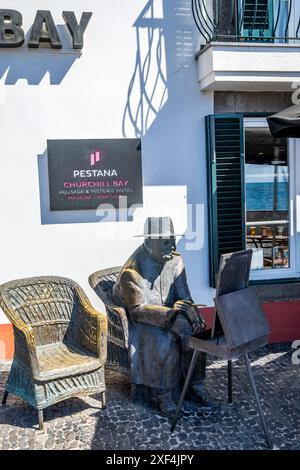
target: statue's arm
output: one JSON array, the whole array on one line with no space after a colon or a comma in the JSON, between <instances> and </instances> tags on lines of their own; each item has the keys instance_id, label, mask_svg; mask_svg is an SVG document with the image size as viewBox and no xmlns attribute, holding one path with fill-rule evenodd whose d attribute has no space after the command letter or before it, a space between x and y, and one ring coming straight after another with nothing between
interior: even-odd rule
<instances>
[{"instance_id":1,"label":"statue's arm","mask_svg":"<svg viewBox=\"0 0 300 470\"><path fill-rule=\"evenodd\" d=\"M136 271L128 269L123 271L121 279L122 289L122 294L127 311L131 319L136 322L164 328L168 327L169 323L175 312L173 309L157 305L150 305L145 303L145 299L143 291L143 279Z\"/></svg>"},{"instance_id":2,"label":"statue's arm","mask_svg":"<svg viewBox=\"0 0 300 470\"><path fill-rule=\"evenodd\" d=\"M141 323L159 327L162 328L169 328L170 322L176 312L173 309L166 307L156 305L142 304L130 310L130 316L132 320Z\"/></svg>"},{"instance_id":3,"label":"statue's arm","mask_svg":"<svg viewBox=\"0 0 300 470\"><path fill-rule=\"evenodd\" d=\"M187 280L186 273L183 261L181 257L179 257L177 262L175 279L174 282L174 301L173 308L177 313L181 313L189 322L192 327L194 335L205 330L206 324L200 312L193 302L188 285Z\"/></svg>"}]
</instances>

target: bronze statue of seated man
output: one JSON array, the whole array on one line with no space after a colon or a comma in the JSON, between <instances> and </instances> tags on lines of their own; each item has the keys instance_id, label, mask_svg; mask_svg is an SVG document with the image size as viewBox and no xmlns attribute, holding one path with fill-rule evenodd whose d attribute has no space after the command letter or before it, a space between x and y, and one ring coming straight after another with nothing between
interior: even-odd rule
<instances>
[{"instance_id":1,"label":"bronze statue of seated man","mask_svg":"<svg viewBox=\"0 0 300 470\"><path fill-rule=\"evenodd\" d=\"M156 398L160 412L168 416L174 416L176 409L174 397L180 383L184 379L189 367L192 352L186 346L186 338L192 335L197 335L204 331L206 327L205 323L191 297L187 282L183 259L176 251L175 235L172 220L167 217L154 217L146 219L144 231L144 243L136 250L123 267L113 289L113 300L118 304L122 304L126 309L129 319L129 331L131 378L132 384L143 385L151 388ZM201 353L194 370L190 388L190 397L197 400L202 406L215 406L208 402L207 395L203 382L205 377L206 355Z\"/></svg>"}]
</instances>

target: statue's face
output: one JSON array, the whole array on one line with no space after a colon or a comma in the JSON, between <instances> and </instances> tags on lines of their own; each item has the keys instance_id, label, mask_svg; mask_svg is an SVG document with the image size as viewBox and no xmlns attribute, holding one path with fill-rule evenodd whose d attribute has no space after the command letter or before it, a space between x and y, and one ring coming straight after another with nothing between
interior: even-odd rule
<instances>
[{"instance_id":1,"label":"statue's face","mask_svg":"<svg viewBox=\"0 0 300 470\"><path fill-rule=\"evenodd\" d=\"M172 237L164 239L145 239L145 244L151 255L156 261L160 263L164 263L172 259L172 252L176 250L176 244L175 237Z\"/></svg>"}]
</instances>

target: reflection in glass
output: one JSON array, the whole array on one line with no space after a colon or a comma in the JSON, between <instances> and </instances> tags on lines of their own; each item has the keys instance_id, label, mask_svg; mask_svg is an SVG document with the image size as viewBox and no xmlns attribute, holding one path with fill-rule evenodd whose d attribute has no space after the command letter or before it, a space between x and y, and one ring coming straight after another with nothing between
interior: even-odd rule
<instances>
[{"instance_id":1,"label":"reflection in glass","mask_svg":"<svg viewBox=\"0 0 300 470\"><path fill-rule=\"evenodd\" d=\"M287 139L274 139L267 127L246 128L245 133L246 152L245 159L246 205L247 247L254 249L252 269L280 269L289 267L290 263L289 258L289 169L288 162Z\"/></svg>"}]
</instances>

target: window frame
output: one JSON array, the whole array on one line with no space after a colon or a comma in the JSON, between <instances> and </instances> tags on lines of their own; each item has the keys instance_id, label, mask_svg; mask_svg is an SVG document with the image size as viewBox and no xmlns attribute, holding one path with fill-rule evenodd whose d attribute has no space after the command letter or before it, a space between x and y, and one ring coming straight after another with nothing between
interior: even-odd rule
<instances>
[{"instance_id":1,"label":"window frame","mask_svg":"<svg viewBox=\"0 0 300 470\"><path fill-rule=\"evenodd\" d=\"M295 202L296 198L296 183L297 167L300 172L300 164L297 165L295 150L294 139L288 139L287 146L289 165L289 247L290 267L281 269L257 270L250 271L250 279L253 281L264 281L284 279L289 279L299 276L300 272L300 263L299 265L300 258L297 263L297 231L295 231L296 219L296 206ZM257 117L244 117L244 143L245 141L245 132L248 127L263 127L267 128L269 127L265 117L255 116ZM244 183L244 193L246 192L245 181ZM245 226L247 226L246 217L245 219ZM245 206L246 204L246 194L245 196ZM245 215L246 213L246 206L245 208Z\"/></svg>"},{"instance_id":2,"label":"window frame","mask_svg":"<svg viewBox=\"0 0 300 470\"><path fill-rule=\"evenodd\" d=\"M216 178L216 167L217 161L220 155L219 151L216 147L217 140L216 129L217 120L225 120L228 124L234 120L240 122L240 136L239 143L240 151L239 158L241 170L241 178L240 183L241 193L241 211L243 222L240 219L240 233L243 234L237 244L236 248L228 251L238 251L245 248L246 240L246 221L245 208L246 210L244 169L245 163L244 149L245 139L245 119L253 117L252 122L261 123L266 122L265 118L275 113L273 112L244 112L240 113L216 113L205 116L206 140L207 174L207 207L208 225L209 269L209 285L215 288L215 277L218 271L219 259L222 249L219 238L219 228L218 217L219 207L216 195L221 187ZM294 235L294 256L293 267L284 269L272 270L261 271L261 274L251 274L251 279L250 283L259 285L295 283L299 282L300 278L300 178L297 179L297 173L300 173L300 159L296 157L297 153L300 155L300 139L289 139L288 144L288 148L290 168L289 172L290 178L290 213L292 214L290 230ZM221 154L224 150L221 147ZM236 156L237 149L234 150ZM299 247L296 251L296 246ZM229 137L230 133L226 136Z\"/></svg>"}]
</instances>

